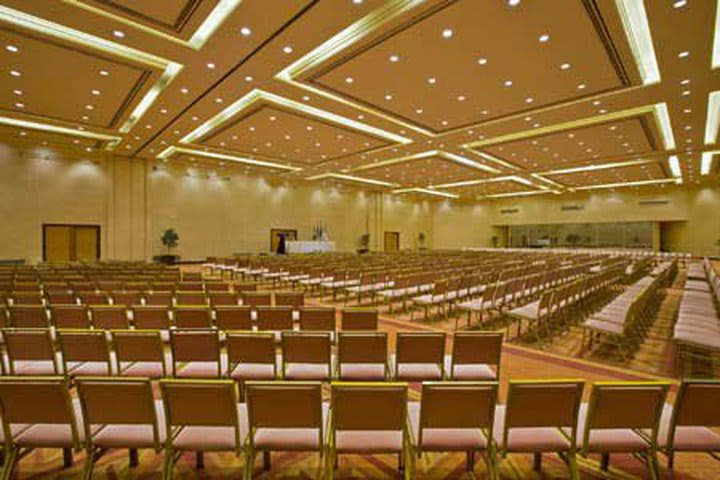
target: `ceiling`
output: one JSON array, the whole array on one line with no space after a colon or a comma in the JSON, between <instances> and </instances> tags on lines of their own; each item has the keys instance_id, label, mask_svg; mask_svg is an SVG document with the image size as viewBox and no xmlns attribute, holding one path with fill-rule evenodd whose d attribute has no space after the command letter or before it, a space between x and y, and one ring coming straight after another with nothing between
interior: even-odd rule
<instances>
[{"instance_id":1,"label":"ceiling","mask_svg":"<svg viewBox=\"0 0 720 480\"><path fill-rule=\"evenodd\" d=\"M536 0L282 0L165 0L161 2L122 0L4 0L0 1L0 136L21 141L155 160L160 169L165 164L277 177L285 181L332 183L428 198L477 199L553 194L598 189L659 189L700 184L720 184L718 129L720 121L720 0L571 0L550 5Z\"/></svg>"}]
</instances>

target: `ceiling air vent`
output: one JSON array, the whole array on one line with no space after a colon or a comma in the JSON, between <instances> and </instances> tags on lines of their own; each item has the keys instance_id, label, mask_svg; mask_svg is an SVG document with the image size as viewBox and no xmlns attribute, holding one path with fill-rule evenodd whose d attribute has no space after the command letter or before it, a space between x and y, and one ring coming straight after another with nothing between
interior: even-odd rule
<instances>
[{"instance_id":1,"label":"ceiling air vent","mask_svg":"<svg viewBox=\"0 0 720 480\"><path fill-rule=\"evenodd\" d=\"M668 200L643 200L638 202L638 205L641 206L664 205L666 205L670 203L670 201Z\"/></svg>"},{"instance_id":2,"label":"ceiling air vent","mask_svg":"<svg viewBox=\"0 0 720 480\"><path fill-rule=\"evenodd\" d=\"M564 205L560 207L562 211L575 211L584 210L584 205Z\"/></svg>"},{"instance_id":3,"label":"ceiling air vent","mask_svg":"<svg viewBox=\"0 0 720 480\"><path fill-rule=\"evenodd\" d=\"M504 209L500 210L500 213L504 215L517 213L520 210L517 208L513 208L509 209Z\"/></svg>"}]
</instances>

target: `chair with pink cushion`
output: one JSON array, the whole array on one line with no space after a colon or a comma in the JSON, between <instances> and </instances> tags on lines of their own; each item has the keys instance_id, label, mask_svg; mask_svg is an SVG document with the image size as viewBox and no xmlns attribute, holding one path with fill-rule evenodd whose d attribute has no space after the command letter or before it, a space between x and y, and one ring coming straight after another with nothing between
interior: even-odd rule
<instances>
[{"instance_id":1,"label":"chair with pink cushion","mask_svg":"<svg viewBox=\"0 0 720 480\"><path fill-rule=\"evenodd\" d=\"M33 375L38 376L57 375L61 373L61 360L57 354L50 329L3 329L3 335L8 361L9 375Z\"/></svg>"},{"instance_id":2,"label":"chair with pink cushion","mask_svg":"<svg viewBox=\"0 0 720 480\"><path fill-rule=\"evenodd\" d=\"M332 342L330 332L301 332L283 331L281 337L282 363L282 376L287 380L304 380L329 381L332 376L332 357L331 350Z\"/></svg>"},{"instance_id":3,"label":"chair with pink cushion","mask_svg":"<svg viewBox=\"0 0 720 480\"><path fill-rule=\"evenodd\" d=\"M339 382L331 384L331 402L327 444L326 470L329 478L333 478L339 454L365 454L378 453L399 455L399 469L403 472L405 480L413 478L413 458L409 430L407 410L407 384L391 382L366 382L360 383Z\"/></svg>"},{"instance_id":4,"label":"chair with pink cushion","mask_svg":"<svg viewBox=\"0 0 720 480\"><path fill-rule=\"evenodd\" d=\"M396 379L402 381L437 381L444 379L444 365L446 337L444 333L436 332L398 332L396 338L395 370L394 374Z\"/></svg>"},{"instance_id":5,"label":"chair with pink cushion","mask_svg":"<svg viewBox=\"0 0 720 480\"><path fill-rule=\"evenodd\" d=\"M353 308L344 308L341 313L341 330L346 331L378 331L378 310L371 308L363 308L355 307Z\"/></svg>"},{"instance_id":6,"label":"chair with pink cushion","mask_svg":"<svg viewBox=\"0 0 720 480\"><path fill-rule=\"evenodd\" d=\"M160 332L156 330L114 330L110 332L115 354L116 370L120 376L159 378L167 376L167 370L168 358L165 353Z\"/></svg>"},{"instance_id":7,"label":"chair with pink cushion","mask_svg":"<svg viewBox=\"0 0 720 480\"><path fill-rule=\"evenodd\" d=\"M161 452L165 436L164 414L162 402L154 399L152 386L148 378L88 377L78 380L77 384L84 422L86 459L83 474L85 480L93 479L93 471L96 462L110 449L129 449L131 469L138 464L137 449L152 449L157 453Z\"/></svg>"},{"instance_id":8,"label":"chair with pink cushion","mask_svg":"<svg viewBox=\"0 0 720 480\"><path fill-rule=\"evenodd\" d=\"M236 384L231 380L213 380L163 379L159 382L164 406L166 430L165 441L165 460L163 478L169 480L174 478L173 469L183 452L196 452L198 469L204 466L203 452L233 452L238 457L242 456L247 427L239 412L238 394Z\"/></svg>"},{"instance_id":9,"label":"chair with pink cushion","mask_svg":"<svg viewBox=\"0 0 720 480\"><path fill-rule=\"evenodd\" d=\"M226 339L228 364L227 377L242 383L247 380L274 380L277 376L277 367L278 361L276 353L274 335L268 332L244 332L228 331Z\"/></svg>"},{"instance_id":10,"label":"chair with pink cushion","mask_svg":"<svg viewBox=\"0 0 720 480\"><path fill-rule=\"evenodd\" d=\"M477 453L481 453L484 457L489 479L496 479L495 462L496 446L492 435L498 387L497 382L423 382L421 402L408 402L408 411L414 446L419 458L425 452L466 452L467 458L466 468L471 473L474 469L474 461Z\"/></svg>"},{"instance_id":11,"label":"chair with pink cushion","mask_svg":"<svg viewBox=\"0 0 720 480\"><path fill-rule=\"evenodd\" d=\"M503 337L502 333L486 332L472 332L454 332L452 343L452 353L447 366L448 377L453 380L484 381L490 381L499 380L501 363Z\"/></svg>"},{"instance_id":12,"label":"chair with pink cushion","mask_svg":"<svg viewBox=\"0 0 720 480\"><path fill-rule=\"evenodd\" d=\"M720 460L717 452L720 452L720 434L716 431L720 424L720 416L717 409L720 404L720 380L714 379L683 380L679 388L674 405L666 404L661 419L659 434L659 446L668 459L668 468L672 469L674 465L674 457L676 452L706 452L716 459Z\"/></svg>"},{"instance_id":13,"label":"chair with pink cushion","mask_svg":"<svg viewBox=\"0 0 720 480\"><path fill-rule=\"evenodd\" d=\"M110 354L110 350L105 332L97 330L57 330L57 340L62 356L64 370L65 374L71 378L82 376L105 376L113 374Z\"/></svg>"},{"instance_id":14,"label":"chair with pink cushion","mask_svg":"<svg viewBox=\"0 0 720 480\"><path fill-rule=\"evenodd\" d=\"M659 424L670 383L659 382L594 382L588 404L581 407L579 421L579 429L583 432L581 453L584 457L595 452L601 454L601 470L607 471L610 461L610 455L614 453L632 454L644 460L651 478L656 479L660 478L659 466L657 457Z\"/></svg>"},{"instance_id":15,"label":"chair with pink cushion","mask_svg":"<svg viewBox=\"0 0 720 480\"><path fill-rule=\"evenodd\" d=\"M172 373L175 378L218 378L222 376L220 342L218 332L213 329L190 329L186 330L180 329L170 330L170 343L172 354Z\"/></svg>"},{"instance_id":16,"label":"chair with pink cushion","mask_svg":"<svg viewBox=\"0 0 720 480\"><path fill-rule=\"evenodd\" d=\"M510 453L531 453L534 457L534 469L540 473L542 454L548 452L557 453L567 465L571 479L575 480L580 479L577 464L576 455L578 448L578 416L584 384L583 380L548 380L509 381L506 405L497 405L494 429L494 436L497 443L499 455L504 459Z\"/></svg>"},{"instance_id":17,"label":"chair with pink cushion","mask_svg":"<svg viewBox=\"0 0 720 480\"><path fill-rule=\"evenodd\" d=\"M73 451L79 451L84 438L82 415L79 403L71 399L66 378L56 377L8 377L0 378L0 411L2 415L5 440L5 457L0 478L5 479L11 478L20 460L37 448L62 449L65 468L71 467L73 459Z\"/></svg>"},{"instance_id":18,"label":"chair with pink cushion","mask_svg":"<svg viewBox=\"0 0 720 480\"><path fill-rule=\"evenodd\" d=\"M322 384L318 382L253 382L246 382L245 390L248 424L245 464L246 469L244 478L248 480L253 477L255 454L259 451L263 452L264 470L270 470L270 453L276 451L318 452L322 459L324 446L324 431L328 410L327 405L322 402Z\"/></svg>"},{"instance_id":19,"label":"chair with pink cushion","mask_svg":"<svg viewBox=\"0 0 720 480\"><path fill-rule=\"evenodd\" d=\"M336 369L336 379L352 381L382 381L387 379L389 374L387 332L338 332L338 343Z\"/></svg>"}]
</instances>

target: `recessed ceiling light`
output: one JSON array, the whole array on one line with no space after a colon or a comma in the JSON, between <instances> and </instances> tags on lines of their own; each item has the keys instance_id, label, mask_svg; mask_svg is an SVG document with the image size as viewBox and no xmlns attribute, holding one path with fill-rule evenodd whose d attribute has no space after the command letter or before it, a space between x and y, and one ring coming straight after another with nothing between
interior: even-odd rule
<instances>
[{"instance_id":1,"label":"recessed ceiling light","mask_svg":"<svg viewBox=\"0 0 720 480\"><path fill-rule=\"evenodd\" d=\"M532 103L534 102L534 98L530 97L527 97L525 100L526 103Z\"/></svg>"},{"instance_id":2,"label":"recessed ceiling light","mask_svg":"<svg viewBox=\"0 0 720 480\"><path fill-rule=\"evenodd\" d=\"M99 90L95 89L94 89L91 91L92 95L98 96L102 93Z\"/></svg>"},{"instance_id":3,"label":"recessed ceiling light","mask_svg":"<svg viewBox=\"0 0 720 480\"><path fill-rule=\"evenodd\" d=\"M88 110L93 110L94 108L94 106L90 104L89 104L85 106L85 109Z\"/></svg>"},{"instance_id":4,"label":"recessed ceiling light","mask_svg":"<svg viewBox=\"0 0 720 480\"><path fill-rule=\"evenodd\" d=\"M687 131L688 131L692 129L692 126L688 125L683 128Z\"/></svg>"},{"instance_id":5,"label":"recessed ceiling light","mask_svg":"<svg viewBox=\"0 0 720 480\"><path fill-rule=\"evenodd\" d=\"M16 90L18 89L14 90L13 89L13 93L16 95L20 95L19 96L23 95L23 91L21 90Z\"/></svg>"},{"instance_id":6,"label":"recessed ceiling light","mask_svg":"<svg viewBox=\"0 0 720 480\"><path fill-rule=\"evenodd\" d=\"M389 57L389 61L395 63L399 61L399 56L397 55L390 55Z\"/></svg>"},{"instance_id":7,"label":"recessed ceiling light","mask_svg":"<svg viewBox=\"0 0 720 480\"><path fill-rule=\"evenodd\" d=\"M355 81L354 80L352 77L346 77L345 80L346 83L351 84Z\"/></svg>"},{"instance_id":8,"label":"recessed ceiling light","mask_svg":"<svg viewBox=\"0 0 720 480\"><path fill-rule=\"evenodd\" d=\"M454 31L451 29L447 28L443 30L442 33L443 38L447 39L451 38L454 34Z\"/></svg>"},{"instance_id":9,"label":"recessed ceiling light","mask_svg":"<svg viewBox=\"0 0 720 480\"><path fill-rule=\"evenodd\" d=\"M508 0L508 2L507 2L509 6L514 7L520 4L520 0Z\"/></svg>"},{"instance_id":10,"label":"recessed ceiling light","mask_svg":"<svg viewBox=\"0 0 720 480\"><path fill-rule=\"evenodd\" d=\"M687 114L692 112L693 111L689 108L686 108L682 111Z\"/></svg>"},{"instance_id":11,"label":"recessed ceiling light","mask_svg":"<svg viewBox=\"0 0 720 480\"><path fill-rule=\"evenodd\" d=\"M18 134L21 136L25 136L28 134L24 131L22 131Z\"/></svg>"},{"instance_id":12,"label":"recessed ceiling light","mask_svg":"<svg viewBox=\"0 0 720 480\"><path fill-rule=\"evenodd\" d=\"M19 71L15 70L10 70L10 75L14 77L20 77L21 75L21 73Z\"/></svg>"},{"instance_id":13,"label":"recessed ceiling light","mask_svg":"<svg viewBox=\"0 0 720 480\"><path fill-rule=\"evenodd\" d=\"M246 36L250 36L252 32L252 30L248 27L244 26L246 27L242 27L240 30L241 35Z\"/></svg>"},{"instance_id":14,"label":"recessed ceiling light","mask_svg":"<svg viewBox=\"0 0 720 480\"><path fill-rule=\"evenodd\" d=\"M353 3L357 5L358 5L362 4L364 0L353 0Z\"/></svg>"},{"instance_id":15,"label":"recessed ceiling light","mask_svg":"<svg viewBox=\"0 0 720 480\"><path fill-rule=\"evenodd\" d=\"M218 103L222 103L223 101L223 99L219 97L215 99L215 102Z\"/></svg>"},{"instance_id":16,"label":"recessed ceiling light","mask_svg":"<svg viewBox=\"0 0 720 480\"><path fill-rule=\"evenodd\" d=\"M581 90L586 88L586 85L584 84L580 84L576 87Z\"/></svg>"},{"instance_id":17,"label":"recessed ceiling light","mask_svg":"<svg viewBox=\"0 0 720 480\"><path fill-rule=\"evenodd\" d=\"M244 80L247 82L251 82L253 81L253 77L251 76L245 76Z\"/></svg>"},{"instance_id":18,"label":"recessed ceiling light","mask_svg":"<svg viewBox=\"0 0 720 480\"><path fill-rule=\"evenodd\" d=\"M165 114L167 114L167 109L163 108L161 110L160 108L160 113Z\"/></svg>"},{"instance_id":19,"label":"recessed ceiling light","mask_svg":"<svg viewBox=\"0 0 720 480\"><path fill-rule=\"evenodd\" d=\"M111 74L106 70L99 70L99 74L102 76L108 76Z\"/></svg>"},{"instance_id":20,"label":"recessed ceiling light","mask_svg":"<svg viewBox=\"0 0 720 480\"><path fill-rule=\"evenodd\" d=\"M200 120L199 119L198 116L193 116L192 115L191 120L196 121Z\"/></svg>"},{"instance_id":21,"label":"recessed ceiling light","mask_svg":"<svg viewBox=\"0 0 720 480\"><path fill-rule=\"evenodd\" d=\"M463 95L459 95L457 98L458 101L465 101L466 99L467 98Z\"/></svg>"},{"instance_id":22,"label":"recessed ceiling light","mask_svg":"<svg viewBox=\"0 0 720 480\"><path fill-rule=\"evenodd\" d=\"M283 52L287 54L289 54L293 52L293 48L290 46L287 46L283 47Z\"/></svg>"},{"instance_id":23,"label":"recessed ceiling light","mask_svg":"<svg viewBox=\"0 0 720 480\"><path fill-rule=\"evenodd\" d=\"M567 70L571 68L571 65L568 63L564 63L559 67L563 70Z\"/></svg>"},{"instance_id":24,"label":"recessed ceiling light","mask_svg":"<svg viewBox=\"0 0 720 480\"><path fill-rule=\"evenodd\" d=\"M418 114L422 114L423 113L423 109L417 109L414 111Z\"/></svg>"},{"instance_id":25,"label":"recessed ceiling light","mask_svg":"<svg viewBox=\"0 0 720 480\"><path fill-rule=\"evenodd\" d=\"M125 37L125 33L119 30L115 30L111 33L117 38L123 38Z\"/></svg>"},{"instance_id":26,"label":"recessed ceiling light","mask_svg":"<svg viewBox=\"0 0 720 480\"><path fill-rule=\"evenodd\" d=\"M605 109L600 109L598 112L598 113L603 114L607 113L607 110Z\"/></svg>"},{"instance_id":27,"label":"recessed ceiling light","mask_svg":"<svg viewBox=\"0 0 720 480\"><path fill-rule=\"evenodd\" d=\"M681 81L681 85L687 85L691 82L690 81L689 79L685 79Z\"/></svg>"},{"instance_id":28,"label":"recessed ceiling light","mask_svg":"<svg viewBox=\"0 0 720 480\"><path fill-rule=\"evenodd\" d=\"M207 63L207 68L210 69L215 69L216 67L217 66L213 63Z\"/></svg>"},{"instance_id":29,"label":"recessed ceiling light","mask_svg":"<svg viewBox=\"0 0 720 480\"><path fill-rule=\"evenodd\" d=\"M393 100L391 99L393 98L391 94L386 94L384 98L389 101L389 100Z\"/></svg>"},{"instance_id":30,"label":"recessed ceiling light","mask_svg":"<svg viewBox=\"0 0 720 480\"><path fill-rule=\"evenodd\" d=\"M189 92L190 91L186 88L181 88L181 90L180 90L182 94L188 94Z\"/></svg>"},{"instance_id":31,"label":"recessed ceiling light","mask_svg":"<svg viewBox=\"0 0 720 480\"><path fill-rule=\"evenodd\" d=\"M148 124L144 127L147 129L151 129L152 127L152 125Z\"/></svg>"},{"instance_id":32,"label":"recessed ceiling light","mask_svg":"<svg viewBox=\"0 0 720 480\"><path fill-rule=\"evenodd\" d=\"M511 80L507 80L504 82L504 86L508 87L512 86L513 82Z\"/></svg>"},{"instance_id":33,"label":"recessed ceiling light","mask_svg":"<svg viewBox=\"0 0 720 480\"><path fill-rule=\"evenodd\" d=\"M14 45L7 45L6 48L6 50L12 52L12 53L16 53L20 50Z\"/></svg>"},{"instance_id":34,"label":"recessed ceiling light","mask_svg":"<svg viewBox=\"0 0 720 480\"><path fill-rule=\"evenodd\" d=\"M538 37L539 42L544 43L548 41L549 41L550 37L548 34L543 34Z\"/></svg>"},{"instance_id":35,"label":"recessed ceiling light","mask_svg":"<svg viewBox=\"0 0 720 480\"><path fill-rule=\"evenodd\" d=\"M23 103L19 102L14 105L18 108L23 108L26 106Z\"/></svg>"},{"instance_id":36,"label":"recessed ceiling light","mask_svg":"<svg viewBox=\"0 0 720 480\"><path fill-rule=\"evenodd\" d=\"M435 84L436 82L436 78L432 77L429 77L431 78L427 78L429 79L427 80L429 84Z\"/></svg>"},{"instance_id":37,"label":"recessed ceiling light","mask_svg":"<svg viewBox=\"0 0 720 480\"><path fill-rule=\"evenodd\" d=\"M477 61L478 64L483 65L487 64L488 60L486 58L482 57L483 58L479 58Z\"/></svg>"},{"instance_id":38,"label":"recessed ceiling light","mask_svg":"<svg viewBox=\"0 0 720 480\"><path fill-rule=\"evenodd\" d=\"M683 51L678 54L679 59L680 58L685 58L689 56L691 54L687 51Z\"/></svg>"},{"instance_id":39,"label":"recessed ceiling light","mask_svg":"<svg viewBox=\"0 0 720 480\"><path fill-rule=\"evenodd\" d=\"M674 2L673 7L676 8L681 8L687 5L687 0L678 0Z\"/></svg>"},{"instance_id":40,"label":"recessed ceiling light","mask_svg":"<svg viewBox=\"0 0 720 480\"><path fill-rule=\"evenodd\" d=\"M682 92L683 97L684 96L686 96L690 95L691 91L690 90L686 90Z\"/></svg>"}]
</instances>

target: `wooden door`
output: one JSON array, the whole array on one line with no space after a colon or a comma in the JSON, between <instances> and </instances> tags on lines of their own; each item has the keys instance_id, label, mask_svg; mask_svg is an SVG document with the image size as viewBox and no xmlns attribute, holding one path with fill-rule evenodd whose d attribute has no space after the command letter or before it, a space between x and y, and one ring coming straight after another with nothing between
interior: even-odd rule
<instances>
[{"instance_id":1,"label":"wooden door","mask_svg":"<svg viewBox=\"0 0 720 480\"><path fill-rule=\"evenodd\" d=\"M280 242L281 235L284 235L286 241L293 241L297 240L297 229L272 228L270 234L270 252L275 253L278 251L278 247Z\"/></svg>"},{"instance_id":2,"label":"wooden door","mask_svg":"<svg viewBox=\"0 0 720 480\"><path fill-rule=\"evenodd\" d=\"M99 227L95 226L74 226L74 254L75 260L90 261L95 261L99 259Z\"/></svg>"},{"instance_id":3,"label":"wooden door","mask_svg":"<svg viewBox=\"0 0 720 480\"><path fill-rule=\"evenodd\" d=\"M43 230L43 257L45 261L54 262L66 262L71 260L72 254L72 226L68 225L44 225Z\"/></svg>"},{"instance_id":4,"label":"wooden door","mask_svg":"<svg viewBox=\"0 0 720 480\"><path fill-rule=\"evenodd\" d=\"M400 247L399 232L390 232L386 231L384 234L384 250L386 253L390 253L399 251Z\"/></svg>"}]
</instances>

